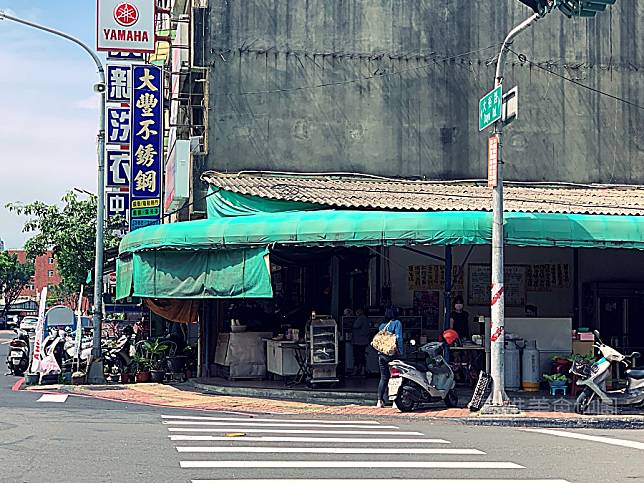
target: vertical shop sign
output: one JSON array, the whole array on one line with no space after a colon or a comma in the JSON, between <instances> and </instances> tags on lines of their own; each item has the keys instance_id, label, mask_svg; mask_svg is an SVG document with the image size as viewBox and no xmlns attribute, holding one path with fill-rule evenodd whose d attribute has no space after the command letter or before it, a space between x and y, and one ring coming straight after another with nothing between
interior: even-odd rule
<instances>
[{"instance_id":1,"label":"vertical shop sign","mask_svg":"<svg viewBox=\"0 0 644 483\"><path fill-rule=\"evenodd\" d=\"M129 103L131 100L131 66L126 64L120 63L122 64L107 64L107 94L106 101L109 103Z\"/></svg>"},{"instance_id":2,"label":"vertical shop sign","mask_svg":"<svg viewBox=\"0 0 644 483\"><path fill-rule=\"evenodd\" d=\"M152 224L158 224L160 219L161 175L161 161L163 153L162 100L162 71L158 67L150 65L134 65L132 72L132 125L130 194L132 203L131 224L131 230ZM146 209L135 208L135 204L146 204ZM151 206L160 207L153 210Z\"/></svg>"}]
</instances>

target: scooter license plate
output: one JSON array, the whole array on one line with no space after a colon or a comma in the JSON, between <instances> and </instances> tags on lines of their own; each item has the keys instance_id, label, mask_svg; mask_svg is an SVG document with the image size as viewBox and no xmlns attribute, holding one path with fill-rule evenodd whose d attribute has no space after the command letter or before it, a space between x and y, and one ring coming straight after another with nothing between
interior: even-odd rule
<instances>
[{"instance_id":1,"label":"scooter license plate","mask_svg":"<svg viewBox=\"0 0 644 483\"><path fill-rule=\"evenodd\" d=\"M389 399L393 401L396 397L399 389L402 384L402 378L398 377L396 378L390 378L388 384L388 391Z\"/></svg>"},{"instance_id":2,"label":"scooter license plate","mask_svg":"<svg viewBox=\"0 0 644 483\"><path fill-rule=\"evenodd\" d=\"M11 351L10 357L13 358L18 358L22 357L22 353L19 351Z\"/></svg>"}]
</instances>

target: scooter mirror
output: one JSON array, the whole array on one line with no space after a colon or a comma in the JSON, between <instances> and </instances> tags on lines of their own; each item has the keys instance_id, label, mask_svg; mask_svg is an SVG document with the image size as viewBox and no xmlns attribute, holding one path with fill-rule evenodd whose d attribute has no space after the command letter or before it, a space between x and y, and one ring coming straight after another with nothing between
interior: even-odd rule
<instances>
[{"instance_id":1,"label":"scooter mirror","mask_svg":"<svg viewBox=\"0 0 644 483\"><path fill-rule=\"evenodd\" d=\"M416 341L415 339L411 339L409 342L411 346L415 346L416 345Z\"/></svg>"},{"instance_id":2,"label":"scooter mirror","mask_svg":"<svg viewBox=\"0 0 644 483\"><path fill-rule=\"evenodd\" d=\"M600 340L600 334L598 330L594 330L593 333L596 339Z\"/></svg>"}]
</instances>

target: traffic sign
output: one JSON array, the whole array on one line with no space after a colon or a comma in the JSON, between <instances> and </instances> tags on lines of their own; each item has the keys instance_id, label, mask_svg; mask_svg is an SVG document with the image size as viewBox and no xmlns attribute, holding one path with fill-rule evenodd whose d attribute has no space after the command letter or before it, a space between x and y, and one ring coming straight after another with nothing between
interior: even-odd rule
<instances>
[{"instance_id":1,"label":"traffic sign","mask_svg":"<svg viewBox=\"0 0 644 483\"><path fill-rule=\"evenodd\" d=\"M479 102L479 130L481 131L500 119L502 115L502 86L497 86L496 88L484 96Z\"/></svg>"},{"instance_id":2,"label":"traffic sign","mask_svg":"<svg viewBox=\"0 0 644 483\"><path fill-rule=\"evenodd\" d=\"M498 154L499 136L495 134L488 138L488 187L494 188L497 186L498 180L497 174L498 170Z\"/></svg>"}]
</instances>

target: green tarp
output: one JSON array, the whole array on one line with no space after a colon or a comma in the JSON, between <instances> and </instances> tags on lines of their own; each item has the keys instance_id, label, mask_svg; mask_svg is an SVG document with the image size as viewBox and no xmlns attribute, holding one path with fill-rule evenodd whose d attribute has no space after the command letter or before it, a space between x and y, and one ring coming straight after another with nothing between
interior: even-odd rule
<instances>
[{"instance_id":1,"label":"green tarp","mask_svg":"<svg viewBox=\"0 0 644 483\"><path fill-rule=\"evenodd\" d=\"M268 259L268 250L264 248L243 249L212 251L208 250L194 251L155 250L138 252L117 262L117 299L133 296L148 298L238 298L242 297L255 298L268 298L273 297Z\"/></svg>"},{"instance_id":2,"label":"green tarp","mask_svg":"<svg viewBox=\"0 0 644 483\"><path fill-rule=\"evenodd\" d=\"M124 236L120 246L120 259L117 265L117 299L131 295L158 298L213 298L272 297L270 275L264 260L270 246L276 244L283 246L357 246L452 245L491 244L492 216L490 212L418 212L319 210L269 213L227 217L146 227ZM505 240L508 245L523 246L613 248L644 249L644 217L527 213L506 213L505 218Z\"/></svg>"},{"instance_id":3,"label":"green tarp","mask_svg":"<svg viewBox=\"0 0 644 483\"><path fill-rule=\"evenodd\" d=\"M309 203L268 199L250 195L245 195L215 188L210 185L206 201L207 205L207 218L212 219L225 217L242 216L246 216L264 213L269 213L318 210L327 208L326 206Z\"/></svg>"},{"instance_id":4,"label":"green tarp","mask_svg":"<svg viewBox=\"0 0 644 483\"><path fill-rule=\"evenodd\" d=\"M120 245L120 254L146 250L167 249L176 250L189 249L194 250L267 246L273 243L304 246L360 246L430 244L434 245L489 244L491 240L491 212L416 212L321 210L319 211L278 213L203 220L153 226L137 230L125 236ZM644 217L526 213L506 213L505 218L505 238L507 244L521 246L546 246L644 249Z\"/></svg>"}]
</instances>

